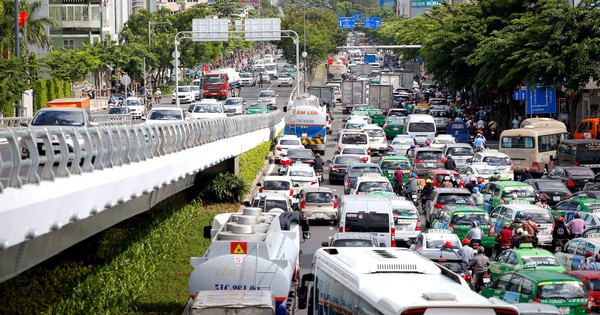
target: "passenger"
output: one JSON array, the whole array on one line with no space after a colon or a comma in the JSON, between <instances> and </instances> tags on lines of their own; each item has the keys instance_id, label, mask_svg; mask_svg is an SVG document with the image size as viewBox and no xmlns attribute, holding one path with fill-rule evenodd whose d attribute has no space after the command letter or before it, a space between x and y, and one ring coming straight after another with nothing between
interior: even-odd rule
<instances>
[{"instance_id":1,"label":"passenger","mask_svg":"<svg viewBox=\"0 0 600 315\"><path fill-rule=\"evenodd\" d=\"M586 225L585 221L580 218L580 216L579 212L575 212L574 217L574 219L567 223L567 227L573 238L581 237L582 233L586 229Z\"/></svg>"},{"instance_id":2,"label":"passenger","mask_svg":"<svg viewBox=\"0 0 600 315\"><path fill-rule=\"evenodd\" d=\"M421 205L424 205L431 195L435 188L434 187L432 184L432 180L430 179L428 179L424 182L426 183L422 190L421 191Z\"/></svg>"},{"instance_id":3,"label":"passenger","mask_svg":"<svg viewBox=\"0 0 600 315\"><path fill-rule=\"evenodd\" d=\"M470 262L474 257L474 252L473 248L469 246L470 242L468 238L464 238L462 241L462 245L463 245L457 252L457 253L461 258L465 264L469 264Z\"/></svg>"},{"instance_id":4,"label":"passenger","mask_svg":"<svg viewBox=\"0 0 600 315\"><path fill-rule=\"evenodd\" d=\"M516 234L517 230L520 228L522 228L522 223L519 217L516 217L512 223L511 222L511 227L510 227L514 234Z\"/></svg>"},{"instance_id":5,"label":"passenger","mask_svg":"<svg viewBox=\"0 0 600 315\"><path fill-rule=\"evenodd\" d=\"M546 198L537 196L538 202L537 201L536 205L549 211L552 210L550 206L548 205L547 200Z\"/></svg>"},{"instance_id":6,"label":"passenger","mask_svg":"<svg viewBox=\"0 0 600 315\"><path fill-rule=\"evenodd\" d=\"M474 177L472 177L469 182L466 183L465 188L469 190L472 193L474 193L474 188L478 188L477 181L478 180Z\"/></svg>"},{"instance_id":7,"label":"passenger","mask_svg":"<svg viewBox=\"0 0 600 315\"><path fill-rule=\"evenodd\" d=\"M521 182L525 182L527 180L532 179L532 177L530 173L530 171L528 167L527 166L524 170L524 173L520 176L518 180Z\"/></svg>"},{"instance_id":8,"label":"passenger","mask_svg":"<svg viewBox=\"0 0 600 315\"><path fill-rule=\"evenodd\" d=\"M471 195L477 206L482 207L484 203L484 197L476 186L475 188L474 186L472 195Z\"/></svg>"},{"instance_id":9,"label":"passenger","mask_svg":"<svg viewBox=\"0 0 600 315\"><path fill-rule=\"evenodd\" d=\"M578 270L588 270L585 268L588 268L589 264L592 262L593 258L593 253L588 251L589 252L586 252L584 256L584 260L580 263L577 269Z\"/></svg>"}]
</instances>

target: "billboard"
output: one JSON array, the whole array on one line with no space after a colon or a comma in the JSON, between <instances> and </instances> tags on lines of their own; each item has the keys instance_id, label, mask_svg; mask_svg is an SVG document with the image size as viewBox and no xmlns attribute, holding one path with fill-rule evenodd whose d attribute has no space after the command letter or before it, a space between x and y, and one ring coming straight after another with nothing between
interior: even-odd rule
<instances>
[{"instance_id":1,"label":"billboard","mask_svg":"<svg viewBox=\"0 0 600 315\"><path fill-rule=\"evenodd\" d=\"M396 0L379 0L380 6L383 9L388 9L393 10L396 5Z\"/></svg>"}]
</instances>

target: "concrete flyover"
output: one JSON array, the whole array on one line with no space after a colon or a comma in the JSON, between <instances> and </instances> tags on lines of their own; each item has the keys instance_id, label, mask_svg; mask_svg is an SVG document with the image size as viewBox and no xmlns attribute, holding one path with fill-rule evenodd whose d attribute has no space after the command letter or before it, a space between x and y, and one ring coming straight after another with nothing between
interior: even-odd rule
<instances>
[{"instance_id":1,"label":"concrete flyover","mask_svg":"<svg viewBox=\"0 0 600 315\"><path fill-rule=\"evenodd\" d=\"M64 128L36 131L26 128L10 128L0 131L0 141L4 142L4 152L0 156L0 282L13 277L86 238L130 217L148 210L158 203L194 185L198 174L210 168L235 171L238 156L264 142L273 139L283 128L283 115L279 110L268 114L154 125L145 124L122 126L97 127L86 129ZM27 145L32 153L26 158L21 158L19 146ZM43 147L53 149L44 154Z\"/></svg>"}]
</instances>

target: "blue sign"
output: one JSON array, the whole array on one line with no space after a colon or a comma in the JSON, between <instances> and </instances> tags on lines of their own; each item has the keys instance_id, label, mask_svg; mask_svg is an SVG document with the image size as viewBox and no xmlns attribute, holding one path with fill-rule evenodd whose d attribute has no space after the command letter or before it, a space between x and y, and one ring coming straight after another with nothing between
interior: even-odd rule
<instances>
[{"instance_id":1,"label":"blue sign","mask_svg":"<svg viewBox=\"0 0 600 315\"><path fill-rule=\"evenodd\" d=\"M353 18L356 20L359 20L363 18L363 15L361 14L353 14L352 17Z\"/></svg>"},{"instance_id":2,"label":"blue sign","mask_svg":"<svg viewBox=\"0 0 600 315\"><path fill-rule=\"evenodd\" d=\"M526 114L549 114L556 113L557 108L556 103L556 88L552 86L547 86L540 84L536 85L536 89L531 89L529 84L526 84L525 96L526 106ZM517 90L513 95L514 98L516 96L522 98L522 90Z\"/></svg>"},{"instance_id":3,"label":"blue sign","mask_svg":"<svg viewBox=\"0 0 600 315\"><path fill-rule=\"evenodd\" d=\"M342 17L342 14L341 13L337 13L338 18Z\"/></svg>"},{"instance_id":4,"label":"blue sign","mask_svg":"<svg viewBox=\"0 0 600 315\"><path fill-rule=\"evenodd\" d=\"M375 63L376 61L376 55L372 54L368 54L364 56L364 63L366 64Z\"/></svg>"},{"instance_id":5,"label":"blue sign","mask_svg":"<svg viewBox=\"0 0 600 315\"><path fill-rule=\"evenodd\" d=\"M421 63L422 62L422 58L421 57L417 57L416 60L417 63Z\"/></svg>"},{"instance_id":6,"label":"blue sign","mask_svg":"<svg viewBox=\"0 0 600 315\"><path fill-rule=\"evenodd\" d=\"M338 20L338 24L340 28L351 29L355 28L355 19L351 17L339 17Z\"/></svg>"},{"instance_id":7,"label":"blue sign","mask_svg":"<svg viewBox=\"0 0 600 315\"><path fill-rule=\"evenodd\" d=\"M364 27L367 28L380 28L381 26L381 18L379 17L374 17L372 18L365 18L364 21Z\"/></svg>"}]
</instances>

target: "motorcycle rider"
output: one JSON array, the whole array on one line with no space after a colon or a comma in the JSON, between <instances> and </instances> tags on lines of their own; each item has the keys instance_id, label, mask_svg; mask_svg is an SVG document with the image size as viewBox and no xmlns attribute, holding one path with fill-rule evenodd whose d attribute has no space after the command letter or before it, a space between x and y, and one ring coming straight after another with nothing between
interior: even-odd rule
<instances>
[{"instance_id":1,"label":"motorcycle rider","mask_svg":"<svg viewBox=\"0 0 600 315\"><path fill-rule=\"evenodd\" d=\"M412 193L417 193L418 191L418 183L416 178L416 174L411 172L408 181L404 184L405 188L405 195L410 201Z\"/></svg>"},{"instance_id":2,"label":"motorcycle rider","mask_svg":"<svg viewBox=\"0 0 600 315\"><path fill-rule=\"evenodd\" d=\"M568 228L564 222L564 218L561 216L559 216L556 221L552 231L552 248L555 249L559 244L562 245L566 244L570 237Z\"/></svg>"},{"instance_id":3,"label":"motorcycle rider","mask_svg":"<svg viewBox=\"0 0 600 315\"><path fill-rule=\"evenodd\" d=\"M600 270L600 254L597 254L596 253L594 262L592 262L586 265L583 269L584 270Z\"/></svg>"},{"instance_id":4,"label":"motorcycle rider","mask_svg":"<svg viewBox=\"0 0 600 315\"><path fill-rule=\"evenodd\" d=\"M435 188L434 187L432 184L432 180L430 179L426 179L425 183L426 183L422 190L421 191L421 205L425 205L426 201L428 200Z\"/></svg>"},{"instance_id":5,"label":"motorcycle rider","mask_svg":"<svg viewBox=\"0 0 600 315\"><path fill-rule=\"evenodd\" d=\"M574 217L571 221L567 223L567 227L572 237L580 237L585 229L586 229L586 225L585 221L580 218L580 216L579 212L575 212Z\"/></svg>"},{"instance_id":6,"label":"motorcycle rider","mask_svg":"<svg viewBox=\"0 0 600 315\"><path fill-rule=\"evenodd\" d=\"M494 174L490 177L489 181L491 182L495 181L499 181L500 179L500 177L499 170L495 169L497 170L494 170Z\"/></svg>"},{"instance_id":7,"label":"motorcycle rider","mask_svg":"<svg viewBox=\"0 0 600 315\"><path fill-rule=\"evenodd\" d=\"M527 215L525 220L522 225L523 230L532 238L532 242L534 247L537 247L537 233L539 233L539 229L536 223L532 220L532 216L531 215Z\"/></svg>"},{"instance_id":8,"label":"motorcycle rider","mask_svg":"<svg viewBox=\"0 0 600 315\"><path fill-rule=\"evenodd\" d=\"M476 292L479 292L481 287L483 284L483 276L487 271L490 264L489 258L485 255L485 251L484 247L480 246L477 250L477 255L470 261L468 265L468 269L471 269L473 273L472 280L473 287Z\"/></svg>"},{"instance_id":9,"label":"motorcycle rider","mask_svg":"<svg viewBox=\"0 0 600 315\"><path fill-rule=\"evenodd\" d=\"M474 186L472 196L474 200L476 205L481 207L484 203L484 197L476 186L475 188Z\"/></svg>"},{"instance_id":10,"label":"motorcycle rider","mask_svg":"<svg viewBox=\"0 0 600 315\"><path fill-rule=\"evenodd\" d=\"M515 234L512 238L510 247L513 248L520 248L520 245L523 240L523 232L524 232L522 228L517 228Z\"/></svg>"},{"instance_id":11,"label":"motorcycle rider","mask_svg":"<svg viewBox=\"0 0 600 315\"><path fill-rule=\"evenodd\" d=\"M477 181L476 177L471 177L469 181L465 184L464 188L468 189L471 193L474 193L474 188L478 188ZM479 189L478 190L479 192Z\"/></svg>"},{"instance_id":12,"label":"motorcycle rider","mask_svg":"<svg viewBox=\"0 0 600 315\"><path fill-rule=\"evenodd\" d=\"M447 158L444 164L444 168L447 170L455 170L456 168L456 164L454 160L452 159L452 155L448 153Z\"/></svg>"},{"instance_id":13,"label":"motorcycle rider","mask_svg":"<svg viewBox=\"0 0 600 315\"><path fill-rule=\"evenodd\" d=\"M395 186L396 187L394 187L397 194L400 194L404 184L404 173L399 167L394 173L393 178Z\"/></svg>"},{"instance_id":14,"label":"motorcycle rider","mask_svg":"<svg viewBox=\"0 0 600 315\"><path fill-rule=\"evenodd\" d=\"M532 179L532 177L530 173L530 171L528 167L527 166L524 170L524 173L519 177L518 181L521 182L525 182L527 180Z\"/></svg>"},{"instance_id":15,"label":"motorcycle rider","mask_svg":"<svg viewBox=\"0 0 600 315\"><path fill-rule=\"evenodd\" d=\"M483 234L482 230L479 227L479 225L477 221L473 221L471 224L471 228L468 232L466 237L469 239L472 246L479 245L480 247Z\"/></svg>"},{"instance_id":16,"label":"motorcycle rider","mask_svg":"<svg viewBox=\"0 0 600 315\"><path fill-rule=\"evenodd\" d=\"M458 249L457 253L465 264L469 264L472 259L474 258L474 251L472 247L470 246L470 242L468 238L464 238L462 241L462 245L464 245L459 249Z\"/></svg>"},{"instance_id":17,"label":"motorcycle rider","mask_svg":"<svg viewBox=\"0 0 600 315\"><path fill-rule=\"evenodd\" d=\"M503 224L503 228L496 236L496 240L495 244L496 248L496 254L495 256L499 255L502 251L503 249L508 248L510 247L511 241L513 234L512 230L510 229L510 225L507 221Z\"/></svg>"},{"instance_id":18,"label":"motorcycle rider","mask_svg":"<svg viewBox=\"0 0 600 315\"><path fill-rule=\"evenodd\" d=\"M415 145L413 144L411 144L409 150L408 148L406 154L407 156L411 155L411 154L414 150L415 149Z\"/></svg>"},{"instance_id":19,"label":"motorcycle rider","mask_svg":"<svg viewBox=\"0 0 600 315\"><path fill-rule=\"evenodd\" d=\"M156 103L160 103L161 101L162 96L162 92L161 92L160 88L157 88L157 89L154 94L155 100Z\"/></svg>"},{"instance_id":20,"label":"motorcycle rider","mask_svg":"<svg viewBox=\"0 0 600 315\"><path fill-rule=\"evenodd\" d=\"M319 153L316 153L315 155L313 167L316 173L323 173L323 161L321 158Z\"/></svg>"},{"instance_id":21,"label":"motorcycle rider","mask_svg":"<svg viewBox=\"0 0 600 315\"><path fill-rule=\"evenodd\" d=\"M480 151L484 149L485 149L485 141L486 143L484 136L480 133L478 133L473 142L475 142L472 144L474 144L476 151Z\"/></svg>"},{"instance_id":22,"label":"motorcycle rider","mask_svg":"<svg viewBox=\"0 0 600 315\"><path fill-rule=\"evenodd\" d=\"M452 182L450 180L450 176L446 175L445 177L444 175L443 181L441 185L442 188L453 188L454 186Z\"/></svg>"}]
</instances>

